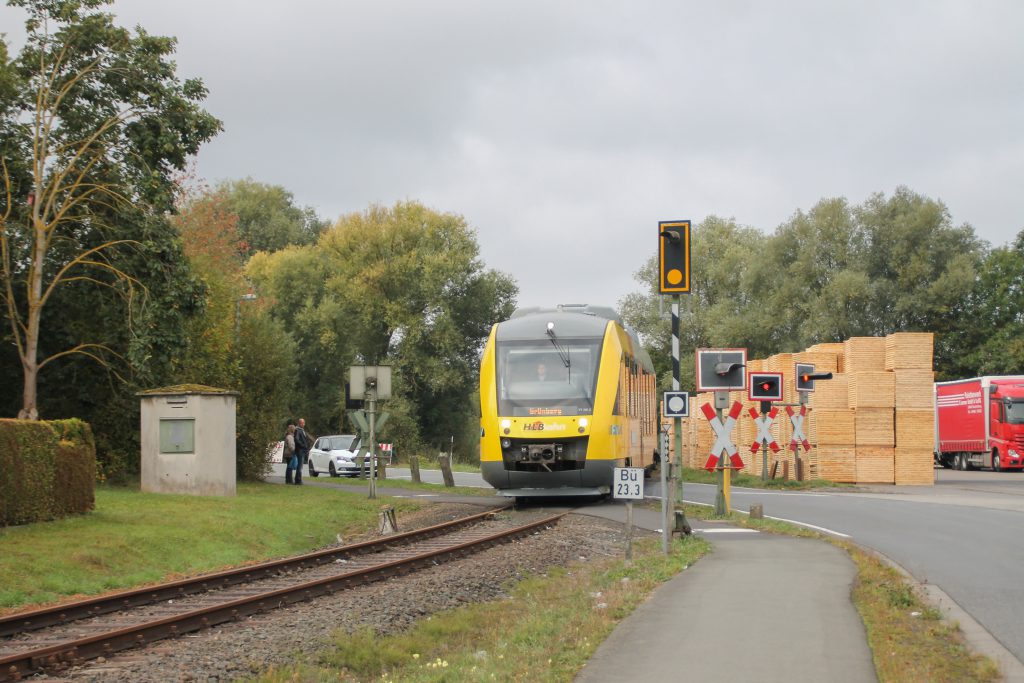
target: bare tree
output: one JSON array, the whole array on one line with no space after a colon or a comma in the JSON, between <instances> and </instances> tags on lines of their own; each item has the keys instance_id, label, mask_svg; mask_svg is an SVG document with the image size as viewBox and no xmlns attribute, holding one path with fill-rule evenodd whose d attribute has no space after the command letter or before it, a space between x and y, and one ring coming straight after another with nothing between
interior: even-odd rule
<instances>
[{"instance_id":1,"label":"bare tree","mask_svg":"<svg viewBox=\"0 0 1024 683\"><path fill-rule=\"evenodd\" d=\"M102 0L15 0L12 4L26 8L28 41L18 59L0 64L0 81L10 86L0 92L0 133L4 137L0 218L0 252L3 303L24 372L23 405L18 418L38 419L38 374L45 365L61 357L80 354L107 365L117 354L101 341L83 341L40 357L43 311L59 287L75 282L116 289L132 297L140 282L116 264L116 250L133 245L128 213L169 211L174 191L170 172L183 167L187 157L219 130L219 122L196 105L206 94L199 80L179 83L166 56L173 53L174 39L149 36L139 28L135 34L114 25L112 15L96 11Z\"/></svg>"}]
</instances>

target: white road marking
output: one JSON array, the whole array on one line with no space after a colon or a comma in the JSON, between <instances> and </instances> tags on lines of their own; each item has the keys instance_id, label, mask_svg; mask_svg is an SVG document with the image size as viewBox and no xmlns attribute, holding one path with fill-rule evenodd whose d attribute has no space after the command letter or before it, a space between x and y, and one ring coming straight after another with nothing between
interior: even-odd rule
<instances>
[{"instance_id":1,"label":"white road marking","mask_svg":"<svg viewBox=\"0 0 1024 683\"><path fill-rule=\"evenodd\" d=\"M760 533L759 530L742 528L699 528L692 530L696 533Z\"/></svg>"},{"instance_id":2,"label":"white road marking","mask_svg":"<svg viewBox=\"0 0 1024 683\"><path fill-rule=\"evenodd\" d=\"M850 535L823 527L790 519L776 517L765 515L766 518L789 523L843 538L851 538ZM688 500L684 499L683 503L708 507L713 507L712 504ZM749 512L733 508L733 511L739 512L743 514L749 514ZM661 499L660 497L648 496L651 498Z\"/></svg>"}]
</instances>

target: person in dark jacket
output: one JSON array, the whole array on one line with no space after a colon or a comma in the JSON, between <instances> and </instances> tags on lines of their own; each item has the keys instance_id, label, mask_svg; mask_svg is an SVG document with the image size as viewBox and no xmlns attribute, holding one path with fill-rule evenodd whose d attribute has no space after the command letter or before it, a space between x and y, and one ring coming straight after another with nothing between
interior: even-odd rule
<instances>
[{"instance_id":1,"label":"person in dark jacket","mask_svg":"<svg viewBox=\"0 0 1024 683\"><path fill-rule=\"evenodd\" d=\"M283 460L286 466L285 481L286 484L292 484L293 480L294 472L297 466L297 460L295 454L295 439L296 425L289 423L286 432L283 445Z\"/></svg>"},{"instance_id":2,"label":"person in dark jacket","mask_svg":"<svg viewBox=\"0 0 1024 683\"><path fill-rule=\"evenodd\" d=\"M294 484L298 485L302 485L302 472L303 468L307 462L311 443L308 435L305 429L305 422L304 418L299 418L298 425L294 435L295 441L295 453L297 460L297 465L294 477Z\"/></svg>"}]
</instances>

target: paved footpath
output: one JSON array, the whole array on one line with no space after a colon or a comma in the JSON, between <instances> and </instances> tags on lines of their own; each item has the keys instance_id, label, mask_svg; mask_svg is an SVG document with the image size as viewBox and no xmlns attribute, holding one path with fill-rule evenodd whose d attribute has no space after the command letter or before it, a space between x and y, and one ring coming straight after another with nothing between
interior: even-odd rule
<instances>
[{"instance_id":1,"label":"paved footpath","mask_svg":"<svg viewBox=\"0 0 1024 683\"><path fill-rule=\"evenodd\" d=\"M697 522L695 528L713 543L713 551L666 583L615 629L576 678L577 683L620 683L624 681L756 681L760 683L806 681L837 683L877 681L863 624L850 596L857 569L846 552L822 541L738 530L732 527Z\"/></svg>"}]
</instances>

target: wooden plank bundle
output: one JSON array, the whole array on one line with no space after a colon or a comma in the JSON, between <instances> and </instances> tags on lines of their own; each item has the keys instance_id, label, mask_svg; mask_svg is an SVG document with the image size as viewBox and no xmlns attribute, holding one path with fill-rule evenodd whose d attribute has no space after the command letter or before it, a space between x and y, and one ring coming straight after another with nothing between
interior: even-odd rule
<instances>
[{"instance_id":1,"label":"wooden plank bundle","mask_svg":"<svg viewBox=\"0 0 1024 683\"><path fill-rule=\"evenodd\" d=\"M857 483L893 483L895 470L894 447L888 446L884 447L858 447L856 457Z\"/></svg>"},{"instance_id":2,"label":"wooden plank bundle","mask_svg":"<svg viewBox=\"0 0 1024 683\"><path fill-rule=\"evenodd\" d=\"M885 338L879 337L855 337L844 341L844 367L846 373L856 373L868 371L885 371Z\"/></svg>"},{"instance_id":3,"label":"wooden plank bundle","mask_svg":"<svg viewBox=\"0 0 1024 683\"><path fill-rule=\"evenodd\" d=\"M857 408L855 412L855 444L858 448L858 456L861 447L880 446L893 447L895 443L894 424L894 411L890 408Z\"/></svg>"},{"instance_id":4,"label":"wooden plank bundle","mask_svg":"<svg viewBox=\"0 0 1024 683\"><path fill-rule=\"evenodd\" d=\"M894 377L894 404L897 410L905 409L910 410L933 410L933 402L934 372L930 369L897 369L891 373Z\"/></svg>"},{"instance_id":5,"label":"wooden plank bundle","mask_svg":"<svg viewBox=\"0 0 1024 683\"><path fill-rule=\"evenodd\" d=\"M838 356L835 352L817 351L813 351L809 350L804 352L793 354L793 359L794 363L808 363L813 364L816 373L829 372L835 373L839 372L839 363ZM792 369L788 372L793 372L796 370Z\"/></svg>"},{"instance_id":6,"label":"wooden plank bundle","mask_svg":"<svg viewBox=\"0 0 1024 683\"><path fill-rule=\"evenodd\" d=\"M930 453L933 449L935 432L934 412L930 410L897 410L895 412L895 443L897 447L909 449L927 449Z\"/></svg>"},{"instance_id":7,"label":"wooden plank bundle","mask_svg":"<svg viewBox=\"0 0 1024 683\"><path fill-rule=\"evenodd\" d=\"M812 410L810 422L814 425L814 433L811 439L812 443L816 443L820 446L828 445L851 446L855 443L855 411L852 409Z\"/></svg>"},{"instance_id":8,"label":"wooden plank bundle","mask_svg":"<svg viewBox=\"0 0 1024 683\"><path fill-rule=\"evenodd\" d=\"M894 483L898 485L934 485L934 457L932 448L903 448L896 446L895 451Z\"/></svg>"},{"instance_id":9,"label":"wooden plank bundle","mask_svg":"<svg viewBox=\"0 0 1024 683\"><path fill-rule=\"evenodd\" d=\"M811 395L809 401L810 407L815 410L824 409L845 409L849 407L848 398L848 379L846 373L833 373L833 380L815 382L815 390Z\"/></svg>"},{"instance_id":10,"label":"wooden plank bundle","mask_svg":"<svg viewBox=\"0 0 1024 683\"><path fill-rule=\"evenodd\" d=\"M854 446L822 446L817 449L817 457L818 473L820 478L840 483L853 483L857 482L856 455L856 450Z\"/></svg>"},{"instance_id":11,"label":"wooden plank bundle","mask_svg":"<svg viewBox=\"0 0 1024 683\"><path fill-rule=\"evenodd\" d=\"M842 373L846 373L845 362L845 344L838 342L836 343L821 343L813 345L807 349L808 352L817 353L830 353L835 354L837 372Z\"/></svg>"},{"instance_id":12,"label":"wooden plank bundle","mask_svg":"<svg viewBox=\"0 0 1024 683\"><path fill-rule=\"evenodd\" d=\"M885 337L885 369L890 370L912 369L933 370L933 352L934 342L932 333L895 333Z\"/></svg>"},{"instance_id":13,"label":"wooden plank bundle","mask_svg":"<svg viewBox=\"0 0 1024 683\"><path fill-rule=\"evenodd\" d=\"M864 371L847 373L848 383L848 406L856 409L865 408L892 408L895 404L895 382L893 372L881 371Z\"/></svg>"}]
</instances>

